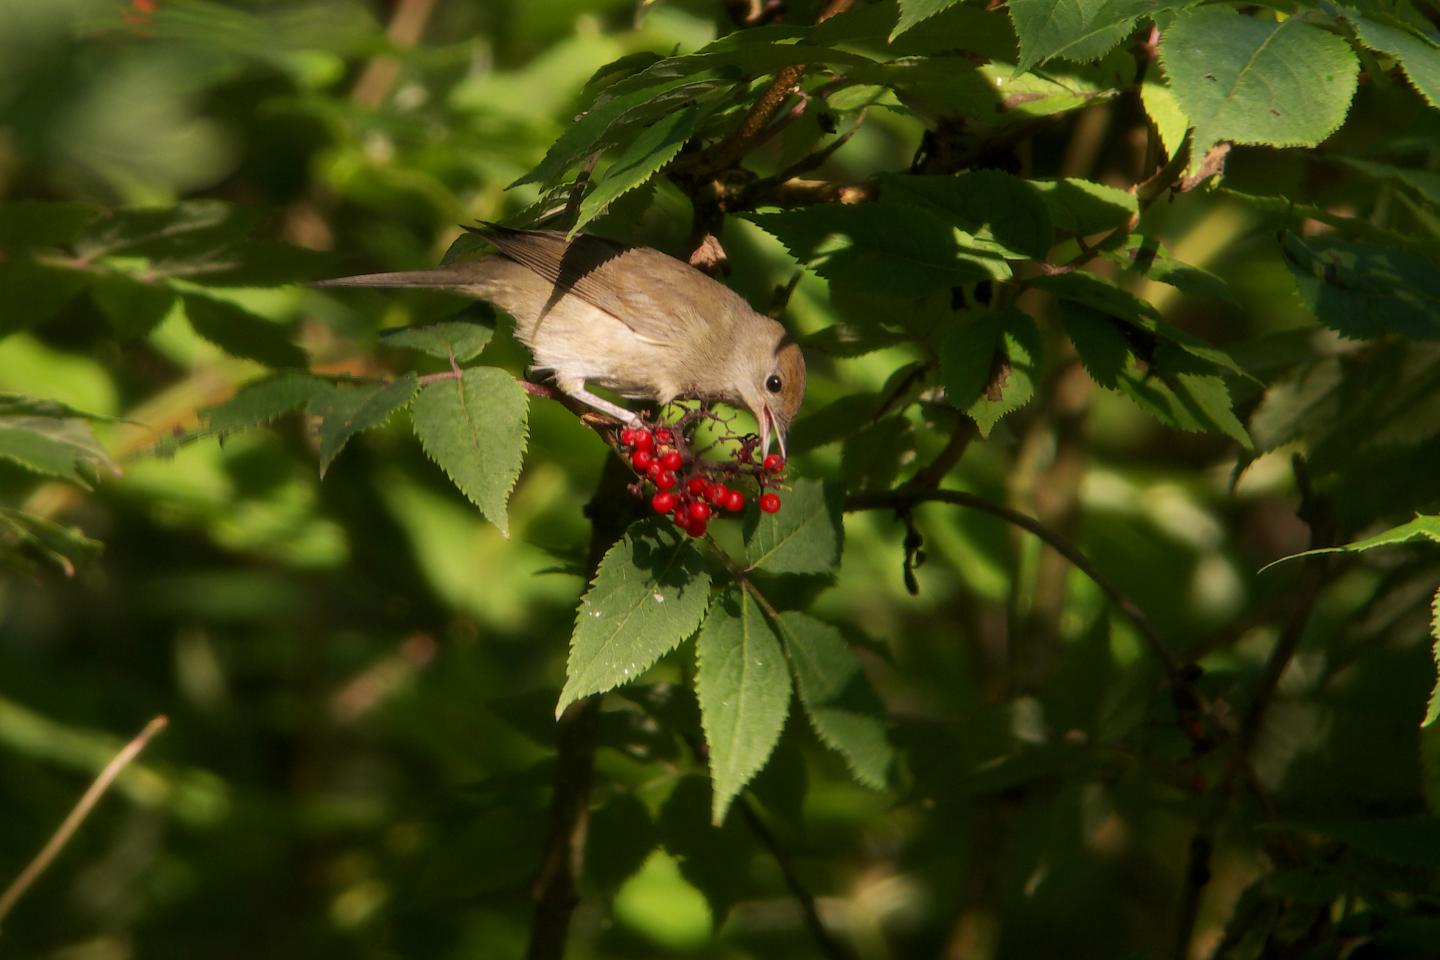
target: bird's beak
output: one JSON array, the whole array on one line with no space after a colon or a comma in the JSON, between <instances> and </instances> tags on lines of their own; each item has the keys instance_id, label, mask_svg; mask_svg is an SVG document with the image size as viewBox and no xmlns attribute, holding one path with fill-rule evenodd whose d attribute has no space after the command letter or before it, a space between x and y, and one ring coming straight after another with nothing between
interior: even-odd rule
<instances>
[{"instance_id":1,"label":"bird's beak","mask_svg":"<svg viewBox=\"0 0 1440 960\"><path fill-rule=\"evenodd\" d=\"M762 404L761 409L760 422L762 458L769 453L772 431L778 446L781 457L787 459L785 431L776 420L767 404Z\"/></svg>"}]
</instances>

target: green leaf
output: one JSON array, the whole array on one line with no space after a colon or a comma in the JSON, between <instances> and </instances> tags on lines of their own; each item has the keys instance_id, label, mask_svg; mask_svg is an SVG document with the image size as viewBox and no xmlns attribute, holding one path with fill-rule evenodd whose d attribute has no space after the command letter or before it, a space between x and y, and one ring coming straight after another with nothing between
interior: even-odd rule
<instances>
[{"instance_id":1,"label":"green leaf","mask_svg":"<svg viewBox=\"0 0 1440 960\"><path fill-rule=\"evenodd\" d=\"M1209 298L1239 305L1225 281L1213 273L1175 259L1169 255L1158 241L1132 233L1126 240L1124 248L1104 252L1105 258L1155 281L1165 283L1188 295Z\"/></svg>"},{"instance_id":2,"label":"green leaf","mask_svg":"<svg viewBox=\"0 0 1440 960\"><path fill-rule=\"evenodd\" d=\"M975 171L954 176L882 175L878 178L882 200L914 205L939 215L972 236L965 245L1012 259L1043 259L1052 245L1053 231L1048 207L1034 185L1020 178L998 171Z\"/></svg>"},{"instance_id":3,"label":"green leaf","mask_svg":"<svg viewBox=\"0 0 1440 960\"><path fill-rule=\"evenodd\" d=\"M1007 7L1020 43L1021 56L1016 71L1026 71L1038 63L1057 57L1083 62L1099 59L1132 32L1137 18L1186 4L1157 2L1153 0L1009 0Z\"/></svg>"},{"instance_id":4,"label":"green leaf","mask_svg":"<svg viewBox=\"0 0 1440 960\"><path fill-rule=\"evenodd\" d=\"M138 339L147 335L164 319L175 304L175 293L162 283L148 283L120 274L98 276L90 287L90 295L107 319L116 336L124 340Z\"/></svg>"},{"instance_id":5,"label":"green leaf","mask_svg":"<svg viewBox=\"0 0 1440 960\"><path fill-rule=\"evenodd\" d=\"M305 373L286 371L248 384L223 403L202 409L198 415L202 425L207 431L221 436L266 423L305 405L316 395L329 388L331 382Z\"/></svg>"},{"instance_id":6,"label":"green leaf","mask_svg":"<svg viewBox=\"0 0 1440 960\"><path fill-rule=\"evenodd\" d=\"M510 187L531 183L546 184L561 176L589 153L615 144L630 130L646 125L692 103L706 93L729 85L711 75L664 76L664 72L673 68L669 61L662 62L604 91L599 99L556 140L540 163Z\"/></svg>"},{"instance_id":7,"label":"green leaf","mask_svg":"<svg viewBox=\"0 0 1440 960\"><path fill-rule=\"evenodd\" d=\"M1284 259L1294 278L1302 300L1319 322L1347 337L1370 338L1394 333L1414 339L1440 339L1440 274L1432 261L1392 248L1319 237L1304 238L1288 231L1281 238Z\"/></svg>"},{"instance_id":8,"label":"green leaf","mask_svg":"<svg viewBox=\"0 0 1440 960\"><path fill-rule=\"evenodd\" d=\"M316 391L309 400L308 411L318 418L320 473L322 478L335 458L354 435L383 423L394 411L407 405L413 400L419 387L418 376L412 371L387 384L368 384L349 386L331 383Z\"/></svg>"},{"instance_id":9,"label":"green leaf","mask_svg":"<svg viewBox=\"0 0 1440 960\"><path fill-rule=\"evenodd\" d=\"M91 205L71 202L49 202L30 200L16 200L0 205L0 249L12 251L26 249L63 247L73 241L83 228L99 215L99 209Z\"/></svg>"},{"instance_id":10,"label":"green leaf","mask_svg":"<svg viewBox=\"0 0 1440 960\"><path fill-rule=\"evenodd\" d=\"M1440 173L1423 169L1417 169L1363 160L1351 157L1335 156L1333 161L1358 171L1377 180L1383 180L1401 185L1424 201L1435 206L1440 206ZM1436 49L1436 56L1440 58L1440 49Z\"/></svg>"},{"instance_id":11,"label":"green leaf","mask_svg":"<svg viewBox=\"0 0 1440 960\"><path fill-rule=\"evenodd\" d=\"M91 224L75 242L76 252L89 259L121 254L149 258L153 261L187 260L201 254L207 254L233 245L249 234L258 223L260 216L258 209L231 206L216 200L193 200L169 207L134 207L109 211Z\"/></svg>"},{"instance_id":12,"label":"green leaf","mask_svg":"<svg viewBox=\"0 0 1440 960\"><path fill-rule=\"evenodd\" d=\"M1229 392L1224 380L1207 365L1173 345L1167 344L1158 347L1149 365L1141 365L1132 355L1118 378L1119 390L1165 425L1191 432L1217 432L1225 434L1247 449L1253 448L1253 442L1234 412Z\"/></svg>"},{"instance_id":13,"label":"green leaf","mask_svg":"<svg viewBox=\"0 0 1440 960\"><path fill-rule=\"evenodd\" d=\"M1361 42L1370 49L1390 55L1398 62L1414 87L1432 107L1440 107L1440 48L1430 40L1398 22L1389 21L1381 13L1364 17L1354 10L1342 7L1339 14L1351 22Z\"/></svg>"},{"instance_id":14,"label":"green leaf","mask_svg":"<svg viewBox=\"0 0 1440 960\"><path fill-rule=\"evenodd\" d=\"M63 479L88 489L100 469L114 472L115 466L98 442L86 421L78 418L37 416L0 416L0 459L7 459L32 472Z\"/></svg>"},{"instance_id":15,"label":"green leaf","mask_svg":"<svg viewBox=\"0 0 1440 960\"><path fill-rule=\"evenodd\" d=\"M443 359L463 363L479 355L491 340L494 330L476 323L452 320L431 324L386 330L381 332L381 346L415 350Z\"/></svg>"},{"instance_id":16,"label":"green leaf","mask_svg":"<svg viewBox=\"0 0 1440 960\"><path fill-rule=\"evenodd\" d=\"M962 0L899 0L899 18L890 36L892 40L918 24L962 2Z\"/></svg>"},{"instance_id":17,"label":"green leaf","mask_svg":"<svg viewBox=\"0 0 1440 960\"><path fill-rule=\"evenodd\" d=\"M33 327L54 316L75 296L91 282L92 275L82 271L72 270L26 260L0 260L0 337Z\"/></svg>"},{"instance_id":18,"label":"green leaf","mask_svg":"<svg viewBox=\"0 0 1440 960\"><path fill-rule=\"evenodd\" d=\"M848 491L888 489L898 477L901 469L914 459L916 444L915 433L905 416L896 414L856 428L853 422L842 450L841 473Z\"/></svg>"},{"instance_id":19,"label":"green leaf","mask_svg":"<svg viewBox=\"0 0 1440 960\"><path fill-rule=\"evenodd\" d=\"M659 833L647 807L633 792L613 792L590 814L585 843L584 879L611 897L625 880L637 871L659 843ZM547 716L545 721L553 728L554 724Z\"/></svg>"},{"instance_id":20,"label":"green leaf","mask_svg":"<svg viewBox=\"0 0 1440 960\"><path fill-rule=\"evenodd\" d=\"M876 789L884 786L894 753L886 737L884 709L865 676L856 657L837 629L802 612L782 612L777 626L791 664L801 702L814 729L825 744L841 754L858 782Z\"/></svg>"},{"instance_id":21,"label":"green leaf","mask_svg":"<svg viewBox=\"0 0 1440 960\"><path fill-rule=\"evenodd\" d=\"M710 112L709 108L693 107L671 113L640 132L610 165L591 191L582 200L577 218L569 233L572 237L586 224L601 214L612 201L628 191L644 184L675 157L694 133L698 125Z\"/></svg>"},{"instance_id":22,"label":"green leaf","mask_svg":"<svg viewBox=\"0 0 1440 960\"><path fill-rule=\"evenodd\" d=\"M710 577L694 544L673 529L673 525L650 518L632 525L626 535L604 555L592 584L580 602L571 641L566 681L555 710L557 718L570 703L634 680L664 655L693 634L709 606Z\"/></svg>"},{"instance_id":23,"label":"green leaf","mask_svg":"<svg viewBox=\"0 0 1440 960\"><path fill-rule=\"evenodd\" d=\"M459 488L505 536L509 537L506 503L520 472L528 439L528 393L508 374L496 368L485 367L466 369L460 378L432 383L422 389L410 408L415 432L425 450Z\"/></svg>"},{"instance_id":24,"label":"green leaf","mask_svg":"<svg viewBox=\"0 0 1440 960\"><path fill-rule=\"evenodd\" d=\"M290 341L279 326L232 303L188 292L183 297L185 312L191 326L198 335L233 356L252 360L268 367L305 367L308 360L306 353Z\"/></svg>"},{"instance_id":25,"label":"green leaf","mask_svg":"<svg viewBox=\"0 0 1440 960\"><path fill-rule=\"evenodd\" d=\"M1432 655L1437 671L1437 679L1428 702L1426 715L1422 722L1422 727L1432 727L1440 717L1440 589L1437 590L1431 602L1431 637L1434 642L1432 646ZM1436 798L1432 797L1431 805L1433 810L1436 805ZM1440 781L1434 785L1440 789Z\"/></svg>"},{"instance_id":26,"label":"green leaf","mask_svg":"<svg viewBox=\"0 0 1440 960\"><path fill-rule=\"evenodd\" d=\"M838 287L892 298L917 299L934 292L989 279L1006 279L1011 272L1002 257L979 252L972 237L930 212L908 204L879 202L848 205L823 205L776 213L749 214L747 218L782 242L795 258Z\"/></svg>"},{"instance_id":27,"label":"green leaf","mask_svg":"<svg viewBox=\"0 0 1440 960\"><path fill-rule=\"evenodd\" d=\"M1086 370L1097 384L1108 389L1119 389L1119 380L1131 355L1130 345L1111 317L1082 304L1062 300L1061 317L1064 328Z\"/></svg>"},{"instance_id":28,"label":"green leaf","mask_svg":"<svg viewBox=\"0 0 1440 960\"><path fill-rule=\"evenodd\" d=\"M817 479L802 479L788 492L781 495L782 507L776 514L747 512L744 532L749 569L759 568L771 573L800 574L830 573L838 565L843 543L843 528L839 507L838 491L829 489Z\"/></svg>"},{"instance_id":29,"label":"green leaf","mask_svg":"<svg viewBox=\"0 0 1440 960\"><path fill-rule=\"evenodd\" d=\"M1286 556L1267 565L1261 571L1290 560L1323 554L1343 552L1357 553L1380 547L1392 546L1419 540L1427 540L1433 543L1440 543L1440 515L1426 515L1420 514L1410 521L1369 537L1339 546L1313 549Z\"/></svg>"},{"instance_id":30,"label":"green leaf","mask_svg":"<svg viewBox=\"0 0 1440 960\"><path fill-rule=\"evenodd\" d=\"M73 576L79 563L95 559L103 550L103 544L86 536L77 528L63 526L31 513L0 506L0 563L19 573L34 576L37 572L36 559L57 569L66 576Z\"/></svg>"},{"instance_id":31,"label":"green leaf","mask_svg":"<svg viewBox=\"0 0 1440 960\"><path fill-rule=\"evenodd\" d=\"M713 795L712 822L718 826L724 819L732 800L765 764L780 737L788 712L791 690L790 675L778 637L749 592L732 585L713 603L697 638L698 670L695 683L709 755Z\"/></svg>"},{"instance_id":32,"label":"green leaf","mask_svg":"<svg viewBox=\"0 0 1440 960\"><path fill-rule=\"evenodd\" d=\"M1315 146L1335 131L1344 120L1356 87L1359 64L1347 41L1295 15L1277 22L1268 11L1257 17L1236 14L1227 7L1210 6L1180 15L1163 32L1159 53L1175 97L1195 128L1192 156L1202 156L1218 140L1275 146Z\"/></svg>"},{"instance_id":33,"label":"green leaf","mask_svg":"<svg viewBox=\"0 0 1440 960\"><path fill-rule=\"evenodd\" d=\"M1138 216L1138 204L1134 195L1122 190L1078 178L1068 178L1057 180L1031 180L1030 184L1039 191L1048 208L1051 220L1056 228L1077 236L1086 236L1124 226Z\"/></svg>"},{"instance_id":34,"label":"green leaf","mask_svg":"<svg viewBox=\"0 0 1440 960\"><path fill-rule=\"evenodd\" d=\"M839 358L852 358L862 356L906 342L907 338L904 334L881 327L863 326L852 324L833 324L799 339L800 346L807 354L813 351Z\"/></svg>"},{"instance_id":35,"label":"green leaf","mask_svg":"<svg viewBox=\"0 0 1440 960\"><path fill-rule=\"evenodd\" d=\"M1049 291L1062 300L1081 304L1101 314L1115 318L1140 334L1131 334L1138 341L1168 341L1194 357L1215 365L1243 378L1254 379L1228 353L1166 322L1152 305L1108 280L1084 271L1072 271L1064 273L1038 276L1029 281L1031 285Z\"/></svg>"},{"instance_id":36,"label":"green leaf","mask_svg":"<svg viewBox=\"0 0 1440 960\"><path fill-rule=\"evenodd\" d=\"M718 828L711 821L711 791L704 778L697 775L687 775L680 778L664 803L659 816L660 831L665 848L678 859L682 876L703 894L711 909L714 928L719 928L731 907L751 893L749 881L750 865L756 846L755 835L736 817L727 818Z\"/></svg>"},{"instance_id":37,"label":"green leaf","mask_svg":"<svg viewBox=\"0 0 1440 960\"><path fill-rule=\"evenodd\" d=\"M1169 85L1159 75L1158 65L1152 63L1141 86L1141 99L1146 112L1154 126L1168 157L1175 157L1182 145L1190 124L1189 118L1184 114Z\"/></svg>"},{"instance_id":38,"label":"green leaf","mask_svg":"<svg viewBox=\"0 0 1440 960\"><path fill-rule=\"evenodd\" d=\"M953 405L965 411L976 423L982 436L987 436L1001 417L1027 404L1033 396L1040 357L1040 336L1032 318L1016 309L1000 312L983 313L952 325L944 333L939 348L942 380L946 387L946 398Z\"/></svg>"}]
</instances>

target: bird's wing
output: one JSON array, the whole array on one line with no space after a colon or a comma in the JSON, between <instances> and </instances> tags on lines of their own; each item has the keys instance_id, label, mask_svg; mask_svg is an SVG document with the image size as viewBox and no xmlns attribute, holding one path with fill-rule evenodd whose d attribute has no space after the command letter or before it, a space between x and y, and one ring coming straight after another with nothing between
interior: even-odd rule
<instances>
[{"instance_id":1,"label":"bird's wing","mask_svg":"<svg viewBox=\"0 0 1440 960\"><path fill-rule=\"evenodd\" d=\"M689 317L706 316L715 306L716 298L735 297L734 292L687 264L649 248L633 247L585 234L569 240L559 231L523 231L489 225L472 230L497 247L503 256L529 268L555 286L555 299L569 292L617 318L645 339L664 344L683 339L683 322Z\"/></svg>"}]
</instances>

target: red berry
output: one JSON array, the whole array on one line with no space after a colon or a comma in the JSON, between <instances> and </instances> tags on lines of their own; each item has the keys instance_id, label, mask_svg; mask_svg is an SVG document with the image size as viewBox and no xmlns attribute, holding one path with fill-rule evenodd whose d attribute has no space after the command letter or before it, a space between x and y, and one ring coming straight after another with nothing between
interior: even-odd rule
<instances>
[{"instance_id":1,"label":"red berry","mask_svg":"<svg viewBox=\"0 0 1440 960\"><path fill-rule=\"evenodd\" d=\"M716 482L705 492L705 498L712 504L716 506L722 506L730 491L723 484Z\"/></svg>"},{"instance_id":2,"label":"red berry","mask_svg":"<svg viewBox=\"0 0 1440 960\"><path fill-rule=\"evenodd\" d=\"M742 493L737 490L729 490L723 505L725 510L731 513L737 513L743 510L745 505L745 499Z\"/></svg>"},{"instance_id":3,"label":"red berry","mask_svg":"<svg viewBox=\"0 0 1440 960\"><path fill-rule=\"evenodd\" d=\"M625 428L619 432L619 441L622 446L627 447L633 446L635 438L636 431L630 428Z\"/></svg>"},{"instance_id":4,"label":"red berry","mask_svg":"<svg viewBox=\"0 0 1440 960\"><path fill-rule=\"evenodd\" d=\"M675 451L671 451L664 454L659 461L663 469L671 471L677 471L683 466L683 458L679 452Z\"/></svg>"},{"instance_id":5,"label":"red berry","mask_svg":"<svg viewBox=\"0 0 1440 960\"><path fill-rule=\"evenodd\" d=\"M677 482L677 478L673 471L663 470L654 479L656 486L662 490L669 490L675 486Z\"/></svg>"},{"instance_id":6,"label":"red berry","mask_svg":"<svg viewBox=\"0 0 1440 960\"><path fill-rule=\"evenodd\" d=\"M634 439L634 444L637 449L642 451L651 449L654 444L654 437L648 430L640 429L636 429Z\"/></svg>"},{"instance_id":7,"label":"red berry","mask_svg":"<svg viewBox=\"0 0 1440 960\"><path fill-rule=\"evenodd\" d=\"M653 481L657 480L663 471L659 463L657 462L652 462L646 472L648 477Z\"/></svg>"},{"instance_id":8,"label":"red berry","mask_svg":"<svg viewBox=\"0 0 1440 960\"><path fill-rule=\"evenodd\" d=\"M779 496L774 493L765 493L759 499L759 505L762 511L769 513L775 513L780 509L781 503Z\"/></svg>"},{"instance_id":9,"label":"red berry","mask_svg":"<svg viewBox=\"0 0 1440 960\"><path fill-rule=\"evenodd\" d=\"M658 429L654 432L654 437L656 441L665 444L673 443L673 435L670 429L662 427Z\"/></svg>"},{"instance_id":10,"label":"red berry","mask_svg":"<svg viewBox=\"0 0 1440 960\"><path fill-rule=\"evenodd\" d=\"M702 496L710 486L710 483L702 477L697 476L690 479L687 484L687 489L690 494L694 496Z\"/></svg>"},{"instance_id":11,"label":"red berry","mask_svg":"<svg viewBox=\"0 0 1440 960\"><path fill-rule=\"evenodd\" d=\"M644 449L637 449L631 456L630 460L635 469L642 472L647 471L654 461L653 455Z\"/></svg>"},{"instance_id":12,"label":"red berry","mask_svg":"<svg viewBox=\"0 0 1440 960\"><path fill-rule=\"evenodd\" d=\"M710 517L712 512L710 506L703 502L696 501L691 503L688 508L688 515L692 521L707 521Z\"/></svg>"},{"instance_id":13,"label":"red berry","mask_svg":"<svg viewBox=\"0 0 1440 960\"><path fill-rule=\"evenodd\" d=\"M687 534L692 537L698 537L703 536L707 528L707 520L703 519L696 519L692 517L684 524L684 528Z\"/></svg>"},{"instance_id":14,"label":"red berry","mask_svg":"<svg viewBox=\"0 0 1440 960\"><path fill-rule=\"evenodd\" d=\"M659 492L652 497L651 504L654 511L658 514L665 514L671 512L676 506L677 498L675 494L668 492Z\"/></svg>"},{"instance_id":15,"label":"red berry","mask_svg":"<svg viewBox=\"0 0 1440 960\"><path fill-rule=\"evenodd\" d=\"M778 453L772 453L765 457L763 463L763 469L768 472L777 473L783 470L785 465L784 459Z\"/></svg>"}]
</instances>

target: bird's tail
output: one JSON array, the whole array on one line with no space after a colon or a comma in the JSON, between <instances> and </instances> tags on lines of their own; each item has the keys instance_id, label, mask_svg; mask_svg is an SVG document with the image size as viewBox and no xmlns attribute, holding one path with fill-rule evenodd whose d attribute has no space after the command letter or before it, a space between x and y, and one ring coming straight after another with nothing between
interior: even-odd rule
<instances>
[{"instance_id":1,"label":"bird's tail","mask_svg":"<svg viewBox=\"0 0 1440 960\"><path fill-rule=\"evenodd\" d=\"M425 288L445 289L454 288L473 288L479 285L486 285L491 279L495 269L485 260L452 264L434 269L367 274L317 281L309 285L315 287L358 287Z\"/></svg>"}]
</instances>

